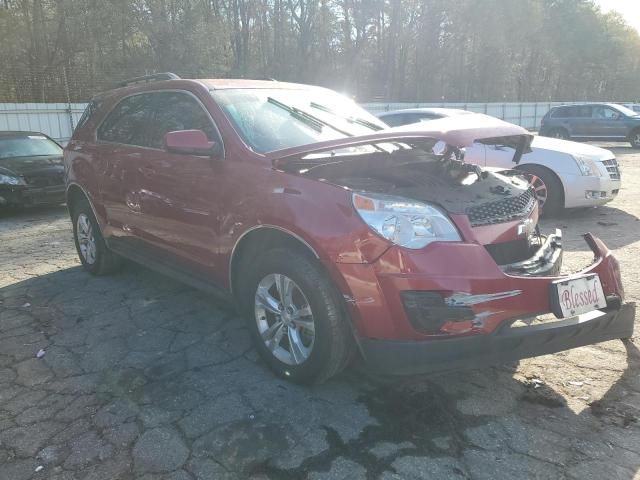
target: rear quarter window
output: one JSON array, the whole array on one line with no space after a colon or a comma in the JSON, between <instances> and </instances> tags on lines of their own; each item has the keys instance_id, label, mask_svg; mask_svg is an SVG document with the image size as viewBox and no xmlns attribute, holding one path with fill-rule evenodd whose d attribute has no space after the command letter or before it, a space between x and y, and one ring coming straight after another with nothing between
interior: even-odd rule
<instances>
[{"instance_id":1,"label":"rear quarter window","mask_svg":"<svg viewBox=\"0 0 640 480\"><path fill-rule=\"evenodd\" d=\"M88 104L78 122L74 129L74 134L78 130L84 127L93 116L99 108L101 104L101 102L95 100L91 100Z\"/></svg>"},{"instance_id":2,"label":"rear quarter window","mask_svg":"<svg viewBox=\"0 0 640 480\"><path fill-rule=\"evenodd\" d=\"M569 108L567 107L559 107L552 109L549 116L552 118L564 118L568 117Z\"/></svg>"}]
</instances>

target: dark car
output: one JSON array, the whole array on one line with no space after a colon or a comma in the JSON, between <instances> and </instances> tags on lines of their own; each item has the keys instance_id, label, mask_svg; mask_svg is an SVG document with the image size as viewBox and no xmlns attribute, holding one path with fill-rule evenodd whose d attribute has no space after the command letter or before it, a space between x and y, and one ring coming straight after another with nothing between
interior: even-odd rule
<instances>
[{"instance_id":1,"label":"dark car","mask_svg":"<svg viewBox=\"0 0 640 480\"><path fill-rule=\"evenodd\" d=\"M63 157L63 150L61 146L49 137L41 133L20 131L0 132L0 207L40 205L47 204L60 204L65 202L65 191Z\"/></svg>"},{"instance_id":2,"label":"dark car","mask_svg":"<svg viewBox=\"0 0 640 480\"><path fill-rule=\"evenodd\" d=\"M89 273L97 275L115 270L123 256L234 302L245 318L259 355L278 374L293 380L323 380L342 370L358 351L372 369L398 374L468 367L503 362L632 335L635 307L625 303L618 262L603 243L588 233L585 238L595 257L577 276L559 276L562 257L561 232L543 236L537 228L538 202L528 182L462 163L460 150L478 140L512 147L514 163L527 151L532 136L522 128L490 117L434 120L423 132L383 132L384 125L349 99L323 88L272 81L185 79L166 74L134 80L93 100L65 150L68 204L80 261ZM516 320L554 311L560 321L516 327Z\"/></svg>"},{"instance_id":3,"label":"dark car","mask_svg":"<svg viewBox=\"0 0 640 480\"><path fill-rule=\"evenodd\" d=\"M541 135L565 139L586 140L627 141L635 148L640 148L640 113L621 105L613 104L582 104L578 105L564 105L551 108L543 117L540 131Z\"/></svg>"}]
</instances>

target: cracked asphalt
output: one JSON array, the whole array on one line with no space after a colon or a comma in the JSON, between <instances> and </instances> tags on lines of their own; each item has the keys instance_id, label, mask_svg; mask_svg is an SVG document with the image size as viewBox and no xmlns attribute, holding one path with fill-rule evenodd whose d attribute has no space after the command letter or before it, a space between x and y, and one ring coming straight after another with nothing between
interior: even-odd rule
<instances>
[{"instance_id":1,"label":"cracked asphalt","mask_svg":"<svg viewBox=\"0 0 640 480\"><path fill-rule=\"evenodd\" d=\"M66 210L61 207L0 214L0 384L0 480L45 479L322 479L640 479L640 353L638 343L616 341L484 370L399 379L372 378L353 368L326 384L312 387L294 386L274 377L257 359L242 321L200 292L132 264L115 276L92 278L82 271L76 256ZM588 264L591 256L579 234L591 230L614 248L622 266L629 301L640 300L640 153L619 145L615 150L623 167L623 188L618 198L607 207L575 212L543 222L543 227L562 226L565 235L567 270Z\"/></svg>"}]
</instances>

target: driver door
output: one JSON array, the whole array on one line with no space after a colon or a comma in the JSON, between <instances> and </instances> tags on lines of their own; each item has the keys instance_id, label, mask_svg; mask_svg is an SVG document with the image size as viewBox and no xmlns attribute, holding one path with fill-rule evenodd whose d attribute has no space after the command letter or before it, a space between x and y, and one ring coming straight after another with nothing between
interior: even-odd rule
<instances>
[{"instance_id":1,"label":"driver door","mask_svg":"<svg viewBox=\"0 0 640 480\"><path fill-rule=\"evenodd\" d=\"M621 113L610 107L605 105L599 105L592 108L592 113L593 121L590 136L597 137L603 137L614 138L619 137L624 138L626 135L626 128L623 115Z\"/></svg>"},{"instance_id":2,"label":"driver door","mask_svg":"<svg viewBox=\"0 0 640 480\"><path fill-rule=\"evenodd\" d=\"M149 144L154 152L138 159L137 185L142 222L139 226L141 235L147 243L177 259L181 264L196 270L215 270L219 197L222 185L225 181L225 166L222 158L168 152L163 145L166 132L197 129L204 131L209 140L221 143L220 135L205 107L193 94L185 91L154 92L154 106L149 125Z\"/></svg>"}]
</instances>

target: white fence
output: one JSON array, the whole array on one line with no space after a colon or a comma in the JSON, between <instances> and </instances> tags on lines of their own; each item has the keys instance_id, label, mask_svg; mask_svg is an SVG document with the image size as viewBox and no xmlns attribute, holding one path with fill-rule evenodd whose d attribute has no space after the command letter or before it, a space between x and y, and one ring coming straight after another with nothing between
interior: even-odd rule
<instances>
[{"instance_id":1,"label":"white fence","mask_svg":"<svg viewBox=\"0 0 640 480\"><path fill-rule=\"evenodd\" d=\"M44 133L61 143L65 144L71 136L73 130L84 110L86 104L82 103L67 104L63 103L0 103L0 131L34 131Z\"/></svg>"},{"instance_id":2,"label":"white fence","mask_svg":"<svg viewBox=\"0 0 640 480\"><path fill-rule=\"evenodd\" d=\"M23 130L43 132L63 144L67 142L86 105L82 103L65 104L61 103L50 104L34 103L0 103L0 131L7 130ZM385 111L422 107L439 107L463 109L479 113L484 113L524 127L531 130L537 130L544 115L552 106L561 105L563 102L532 102L528 103L366 103L361 105L373 114ZM581 103L579 102L565 102L569 103Z\"/></svg>"}]
</instances>

